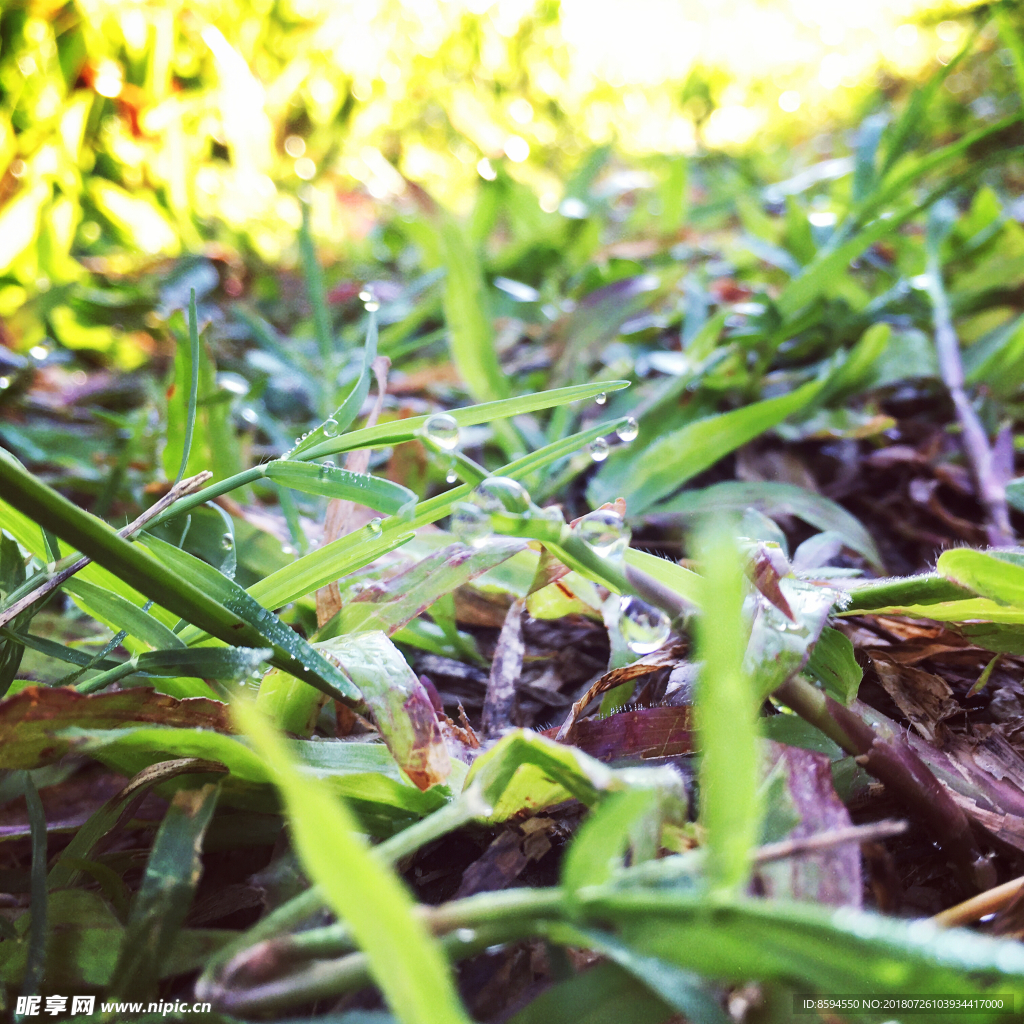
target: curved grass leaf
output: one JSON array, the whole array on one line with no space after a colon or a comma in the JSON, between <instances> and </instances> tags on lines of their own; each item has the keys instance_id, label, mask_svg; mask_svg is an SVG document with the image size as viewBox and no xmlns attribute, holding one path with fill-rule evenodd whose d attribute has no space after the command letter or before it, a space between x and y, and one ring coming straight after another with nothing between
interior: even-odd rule
<instances>
[{"instance_id":1,"label":"curved grass leaf","mask_svg":"<svg viewBox=\"0 0 1024 1024\"><path fill-rule=\"evenodd\" d=\"M223 773L228 770L219 763L198 758L182 758L156 763L136 774L123 789L98 808L76 832L71 841L57 857L47 876L47 886L50 891L74 886L81 875L78 863L89 860L100 840L112 831L127 823L153 786L188 773Z\"/></svg>"},{"instance_id":2,"label":"curved grass leaf","mask_svg":"<svg viewBox=\"0 0 1024 1024\"><path fill-rule=\"evenodd\" d=\"M261 663L269 659L275 653L269 648L221 647L179 648L147 652L137 656L136 663L139 671L158 676L192 676L199 678L238 680L250 675L258 670Z\"/></svg>"},{"instance_id":3,"label":"curved grass leaf","mask_svg":"<svg viewBox=\"0 0 1024 1024\"><path fill-rule=\"evenodd\" d=\"M123 630L155 649L185 648L184 643L166 626L143 609L126 598L103 587L84 579L72 577L64 585L66 589L84 602L98 619L114 629Z\"/></svg>"},{"instance_id":4,"label":"curved grass leaf","mask_svg":"<svg viewBox=\"0 0 1024 1024\"><path fill-rule=\"evenodd\" d=\"M470 1024L454 987L449 965L422 921L414 917L412 900L396 876L380 864L355 831L350 814L321 783L298 774L284 744L253 706L240 704L234 708L237 720L273 773L287 808L293 840L305 869L322 890L325 899L340 919L346 922L369 960L371 973L395 1015L406 1024Z\"/></svg>"}]
</instances>

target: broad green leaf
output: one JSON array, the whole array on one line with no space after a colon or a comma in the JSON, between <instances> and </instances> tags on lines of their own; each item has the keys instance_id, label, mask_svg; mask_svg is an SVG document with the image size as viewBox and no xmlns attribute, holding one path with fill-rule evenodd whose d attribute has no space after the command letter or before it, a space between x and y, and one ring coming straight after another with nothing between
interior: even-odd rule
<instances>
[{"instance_id":1,"label":"broad green leaf","mask_svg":"<svg viewBox=\"0 0 1024 1024\"><path fill-rule=\"evenodd\" d=\"M219 793L219 786L212 783L197 789L180 789L174 796L154 841L140 889L133 901L110 986L110 995L114 998L142 998L153 994L167 958L183 924L202 873L201 852L203 838L213 814Z\"/></svg>"},{"instance_id":2,"label":"broad green leaf","mask_svg":"<svg viewBox=\"0 0 1024 1024\"><path fill-rule=\"evenodd\" d=\"M853 645L845 635L835 629L826 626L814 647L806 666L806 672L819 682L828 694L846 707L856 698L863 675L863 671L855 659Z\"/></svg>"},{"instance_id":3,"label":"broad green leaf","mask_svg":"<svg viewBox=\"0 0 1024 1024\"><path fill-rule=\"evenodd\" d=\"M861 582L856 580L848 585L851 598L843 610L846 615L864 611L877 611L888 612L899 606L935 605L957 603L975 598L973 591L961 586L937 573L931 573L914 576Z\"/></svg>"},{"instance_id":4,"label":"broad green leaf","mask_svg":"<svg viewBox=\"0 0 1024 1024\"><path fill-rule=\"evenodd\" d=\"M503 821L526 808L536 811L574 797L589 806L597 802L602 794L632 787L657 788L683 799L679 778L674 772L652 767L613 769L572 747L561 744L525 729L519 729L502 737L494 746L475 760L466 779L465 790L477 785L493 810L488 819L494 822Z\"/></svg>"},{"instance_id":5,"label":"broad green leaf","mask_svg":"<svg viewBox=\"0 0 1024 1024\"><path fill-rule=\"evenodd\" d=\"M641 515L657 502L676 491L688 480L709 467L726 455L810 404L823 387L823 381L812 381L790 393L691 423L658 439L632 460L615 466L615 475L599 473L592 479L587 492L589 500L594 507L623 495L630 515Z\"/></svg>"},{"instance_id":6,"label":"broad green leaf","mask_svg":"<svg viewBox=\"0 0 1024 1024\"><path fill-rule=\"evenodd\" d=\"M398 878L377 861L357 833L350 814L321 783L299 774L283 742L253 707L239 703L235 708L237 719L274 776L287 808L293 841L306 871L320 887L333 912L350 927L358 943L369 959L371 973L395 1015L406 1024L470 1024L452 982L450 967L421 920L413 915L413 902Z\"/></svg>"},{"instance_id":7,"label":"broad green leaf","mask_svg":"<svg viewBox=\"0 0 1024 1024\"><path fill-rule=\"evenodd\" d=\"M700 769L701 822L705 827L709 878L722 891L741 891L749 875L751 850L757 841L760 815L757 796L759 775L756 717L762 698L744 667L744 650L747 645L747 629L743 614L745 579L739 556L726 526L707 523L703 524L695 547L704 569L701 592L702 613L697 622L697 659L703 663L696 692L695 717L702 753Z\"/></svg>"},{"instance_id":8,"label":"broad green leaf","mask_svg":"<svg viewBox=\"0 0 1024 1024\"><path fill-rule=\"evenodd\" d=\"M185 649L184 643L166 626L147 612L122 596L76 575L66 582L65 588L85 603L101 620L117 630L124 630L153 648L165 649L176 648Z\"/></svg>"},{"instance_id":9,"label":"broad green leaf","mask_svg":"<svg viewBox=\"0 0 1024 1024\"><path fill-rule=\"evenodd\" d=\"M266 464L264 475L279 484L306 493L353 501L390 515L412 510L416 500L415 493L403 486L382 478L337 467L287 460L276 460Z\"/></svg>"}]
</instances>

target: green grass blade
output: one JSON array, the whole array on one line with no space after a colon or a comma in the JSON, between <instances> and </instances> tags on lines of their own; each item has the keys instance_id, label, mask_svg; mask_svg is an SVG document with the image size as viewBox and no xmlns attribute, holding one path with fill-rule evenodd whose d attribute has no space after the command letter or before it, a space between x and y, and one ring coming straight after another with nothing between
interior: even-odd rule
<instances>
[{"instance_id":1,"label":"green grass blade","mask_svg":"<svg viewBox=\"0 0 1024 1024\"><path fill-rule=\"evenodd\" d=\"M157 676L190 676L203 679L240 680L257 672L261 663L270 659L275 652L269 648L225 647L205 647L149 651L141 654L137 658L138 671Z\"/></svg>"},{"instance_id":2,"label":"green grass blade","mask_svg":"<svg viewBox=\"0 0 1024 1024\"><path fill-rule=\"evenodd\" d=\"M203 838L213 815L220 789L219 784L209 784L197 789L182 789L175 794L154 842L140 890L134 899L109 990L112 998L142 998L153 995L167 958L184 921L202 873L201 855Z\"/></svg>"},{"instance_id":3,"label":"green grass blade","mask_svg":"<svg viewBox=\"0 0 1024 1024\"><path fill-rule=\"evenodd\" d=\"M233 709L239 726L274 773L288 812L293 841L304 867L340 920L346 922L369 960L373 977L396 1016L406 1024L470 1024L453 985L450 967L423 923L413 915L414 904L397 877L381 865L357 834L346 806L333 798L319 781L298 773L282 741L253 707L240 703Z\"/></svg>"},{"instance_id":4,"label":"green grass blade","mask_svg":"<svg viewBox=\"0 0 1024 1024\"><path fill-rule=\"evenodd\" d=\"M12 456L0 449L0 481L3 485L5 498L25 515L58 531L63 538L129 585L177 615L233 646L262 647L268 638L260 630L264 627L286 631L289 646L302 639L265 608L257 609L240 597L246 592L232 583L232 595L238 598L239 611L225 606L203 589L174 572L142 547L124 540L106 524L72 503L28 473ZM275 652L274 663L315 686L322 687L326 678L343 682L343 687L336 687L331 695L346 699L358 697L336 669L324 662L316 672L306 668L306 664L316 664L318 656L304 662L277 641L270 640ZM204 566L199 560L186 555L170 545L164 545L164 555L168 557L168 551ZM207 565L210 573L225 584L231 582ZM244 609L245 614L260 621L259 630L241 614ZM206 573L203 587L214 579Z\"/></svg>"},{"instance_id":5,"label":"green grass blade","mask_svg":"<svg viewBox=\"0 0 1024 1024\"><path fill-rule=\"evenodd\" d=\"M70 843L58 856L47 876L47 887L51 890L74 887L80 876L80 871L64 860L89 860L98 842L112 830L129 821L137 807L154 786L184 774L200 772L226 773L226 768L217 762L191 758L183 758L154 764L135 775L122 790L99 807L76 832Z\"/></svg>"},{"instance_id":6,"label":"green grass blade","mask_svg":"<svg viewBox=\"0 0 1024 1024\"><path fill-rule=\"evenodd\" d=\"M195 289L190 291L189 315L190 369L191 373L190 386L184 434L182 460L174 482L179 482L183 477L190 457L196 421L198 396L200 354Z\"/></svg>"},{"instance_id":7,"label":"green grass blade","mask_svg":"<svg viewBox=\"0 0 1024 1024\"><path fill-rule=\"evenodd\" d=\"M333 398L335 384L334 347L334 338L325 296L322 269L316 255L310 221L310 204L302 202L302 219L299 236L299 245L307 294L313 314L315 334L320 357L321 403L322 413L326 420L334 403Z\"/></svg>"},{"instance_id":8,"label":"green grass blade","mask_svg":"<svg viewBox=\"0 0 1024 1024\"><path fill-rule=\"evenodd\" d=\"M44 809L31 775L27 770L23 775L26 802L30 825L31 838L30 893L30 930L24 979L21 990L22 994L36 994L40 989L46 969L48 892L46 882L47 866L47 825Z\"/></svg>"},{"instance_id":9,"label":"green grass blade","mask_svg":"<svg viewBox=\"0 0 1024 1024\"><path fill-rule=\"evenodd\" d=\"M449 348L453 362L471 394L476 400L489 402L504 398L508 393L508 380L498 361L491 317L483 273L477 257L458 224L450 217L444 216L438 229L440 248L446 271L444 291L444 312L449 331Z\"/></svg>"},{"instance_id":10,"label":"green grass blade","mask_svg":"<svg viewBox=\"0 0 1024 1024\"><path fill-rule=\"evenodd\" d=\"M166 626L141 608L124 597L94 583L72 577L65 584L65 589L79 598L100 618L112 626L115 624L154 649L175 648L185 648L183 642Z\"/></svg>"},{"instance_id":11,"label":"green grass blade","mask_svg":"<svg viewBox=\"0 0 1024 1024\"><path fill-rule=\"evenodd\" d=\"M557 407L573 402L591 399L602 393L611 393L630 386L630 381L612 380L561 388L489 402L449 411L460 427L475 425ZM302 453L303 461L360 449L388 446L415 439L429 417L425 415L385 423L350 432L342 437L325 441Z\"/></svg>"},{"instance_id":12,"label":"green grass blade","mask_svg":"<svg viewBox=\"0 0 1024 1024\"><path fill-rule=\"evenodd\" d=\"M710 881L719 889L740 892L749 877L750 855L759 834L758 791L758 760L759 746L756 720L760 701L742 663L748 640L743 615L745 578L738 553L726 525L703 524L695 547L702 564L702 613L697 622L697 657L703 664L696 693L696 722L702 753L700 769L701 820L706 830L707 868Z\"/></svg>"},{"instance_id":13,"label":"green grass blade","mask_svg":"<svg viewBox=\"0 0 1024 1024\"><path fill-rule=\"evenodd\" d=\"M386 479L337 467L285 460L275 460L265 466L265 476L279 484L305 493L350 500L390 515L407 508L411 511L416 501L416 494L408 488Z\"/></svg>"},{"instance_id":14,"label":"green grass blade","mask_svg":"<svg viewBox=\"0 0 1024 1024\"><path fill-rule=\"evenodd\" d=\"M656 502L677 490L689 479L711 466L724 456L811 403L822 389L824 381L814 380L787 394L694 422L662 436L632 460L615 465L613 474L599 472L591 481L587 494L593 508L624 495L630 515L640 514Z\"/></svg>"}]
</instances>

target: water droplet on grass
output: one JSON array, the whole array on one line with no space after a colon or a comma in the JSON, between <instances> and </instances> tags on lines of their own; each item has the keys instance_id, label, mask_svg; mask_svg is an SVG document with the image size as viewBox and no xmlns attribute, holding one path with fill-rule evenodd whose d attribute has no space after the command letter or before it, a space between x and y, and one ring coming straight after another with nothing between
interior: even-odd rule
<instances>
[{"instance_id":1,"label":"water droplet on grass","mask_svg":"<svg viewBox=\"0 0 1024 1024\"><path fill-rule=\"evenodd\" d=\"M337 436L339 429L339 425L337 420L331 417L324 422L322 427L324 436L330 438Z\"/></svg>"},{"instance_id":2,"label":"water droplet on grass","mask_svg":"<svg viewBox=\"0 0 1024 1024\"><path fill-rule=\"evenodd\" d=\"M581 518L572 529L598 556L621 559L629 543L630 531L619 514L609 509L599 509Z\"/></svg>"},{"instance_id":3,"label":"water droplet on grass","mask_svg":"<svg viewBox=\"0 0 1024 1024\"><path fill-rule=\"evenodd\" d=\"M221 539L220 545L223 550L230 551L234 548L234 536L230 533L224 533Z\"/></svg>"},{"instance_id":4,"label":"water droplet on grass","mask_svg":"<svg viewBox=\"0 0 1024 1024\"><path fill-rule=\"evenodd\" d=\"M438 413L430 416L424 424L424 432L427 438L439 447L446 451L453 451L459 443L459 427L454 417L445 413Z\"/></svg>"},{"instance_id":5,"label":"water droplet on grass","mask_svg":"<svg viewBox=\"0 0 1024 1024\"><path fill-rule=\"evenodd\" d=\"M628 648L634 653L642 655L649 654L663 646L671 633L671 627L668 617L660 610L632 595L621 597L619 625L620 632Z\"/></svg>"},{"instance_id":6,"label":"water droplet on grass","mask_svg":"<svg viewBox=\"0 0 1024 1024\"><path fill-rule=\"evenodd\" d=\"M369 521L367 525L368 530L376 537L382 536L382 519L379 517L375 517Z\"/></svg>"},{"instance_id":7,"label":"water droplet on grass","mask_svg":"<svg viewBox=\"0 0 1024 1024\"><path fill-rule=\"evenodd\" d=\"M530 509L531 499L524 487L516 481L508 477L494 476L484 480L473 492L470 501L486 512L509 513L514 515L527 513Z\"/></svg>"},{"instance_id":8,"label":"water droplet on grass","mask_svg":"<svg viewBox=\"0 0 1024 1024\"><path fill-rule=\"evenodd\" d=\"M638 435L638 424L635 418L629 417L624 424L619 427L616 433L620 440L626 443L632 442Z\"/></svg>"},{"instance_id":9,"label":"water droplet on grass","mask_svg":"<svg viewBox=\"0 0 1024 1024\"><path fill-rule=\"evenodd\" d=\"M607 400L607 394L603 392L597 395L595 399L596 404L600 405L604 405Z\"/></svg>"},{"instance_id":10,"label":"water droplet on grass","mask_svg":"<svg viewBox=\"0 0 1024 1024\"><path fill-rule=\"evenodd\" d=\"M451 531L455 537L463 543L475 547L480 547L487 542L492 533L489 514L476 504L460 503L455 506L451 519Z\"/></svg>"},{"instance_id":11,"label":"water droplet on grass","mask_svg":"<svg viewBox=\"0 0 1024 1024\"><path fill-rule=\"evenodd\" d=\"M592 442L589 449L591 458L594 462L601 462L605 460L609 453L609 445L606 439L599 437Z\"/></svg>"}]
</instances>

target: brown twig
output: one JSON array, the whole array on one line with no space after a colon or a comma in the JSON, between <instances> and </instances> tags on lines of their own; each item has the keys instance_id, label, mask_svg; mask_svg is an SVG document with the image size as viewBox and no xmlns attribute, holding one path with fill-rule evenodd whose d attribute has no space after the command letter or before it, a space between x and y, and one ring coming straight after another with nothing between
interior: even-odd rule
<instances>
[{"instance_id":1,"label":"brown twig","mask_svg":"<svg viewBox=\"0 0 1024 1024\"><path fill-rule=\"evenodd\" d=\"M933 916L930 921L945 927L956 927L965 925L1002 910L1024 891L1024 875L985 891Z\"/></svg>"},{"instance_id":2,"label":"brown twig","mask_svg":"<svg viewBox=\"0 0 1024 1024\"><path fill-rule=\"evenodd\" d=\"M928 261L928 290L932 302L935 343L941 376L951 396L960 425L964 451L977 484L979 496L986 510L988 542L994 546L1012 546L1015 540L1009 517L1005 486L1008 475L1005 471L1005 440L1000 436L995 446L991 445L986 432L965 391L965 380L959 343L953 323L948 300L941 278L941 268L935 255L930 253Z\"/></svg>"},{"instance_id":3,"label":"brown twig","mask_svg":"<svg viewBox=\"0 0 1024 1024\"><path fill-rule=\"evenodd\" d=\"M753 860L755 864L762 864L797 856L818 852L851 843L863 843L891 837L901 834L907 830L907 822L895 820L885 820L875 823L832 830L800 838L795 838L761 846L754 851Z\"/></svg>"},{"instance_id":4,"label":"brown twig","mask_svg":"<svg viewBox=\"0 0 1024 1024\"><path fill-rule=\"evenodd\" d=\"M0 628L13 620L24 611L56 589L91 562L91 558L83 556L72 562L70 556L57 564L53 573L47 580L8 608L0 611ZM135 520L118 531L119 536L128 539L181 498L198 490L213 477L211 472L203 471L195 476L178 482Z\"/></svg>"}]
</instances>

